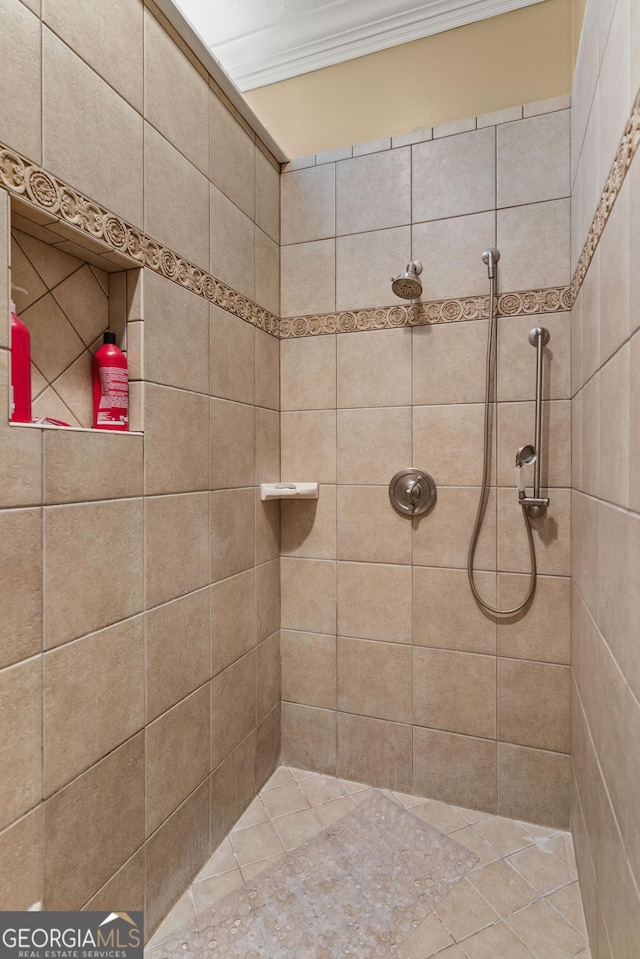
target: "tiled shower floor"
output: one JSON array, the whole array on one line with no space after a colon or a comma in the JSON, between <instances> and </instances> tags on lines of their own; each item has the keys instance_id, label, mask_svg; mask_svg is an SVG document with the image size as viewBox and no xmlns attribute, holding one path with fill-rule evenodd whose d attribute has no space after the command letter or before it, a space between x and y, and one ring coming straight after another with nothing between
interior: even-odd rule
<instances>
[{"instance_id":1,"label":"tiled shower floor","mask_svg":"<svg viewBox=\"0 0 640 959\"><path fill-rule=\"evenodd\" d=\"M590 959L570 834L419 798L381 790L425 820L456 839L479 856L480 862L398 950L399 959L496 959ZM298 845L305 843L351 809L371 790L368 786L280 766L156 932L149 945L158 943L167 935Z\"/></svg>"}]
</instances>

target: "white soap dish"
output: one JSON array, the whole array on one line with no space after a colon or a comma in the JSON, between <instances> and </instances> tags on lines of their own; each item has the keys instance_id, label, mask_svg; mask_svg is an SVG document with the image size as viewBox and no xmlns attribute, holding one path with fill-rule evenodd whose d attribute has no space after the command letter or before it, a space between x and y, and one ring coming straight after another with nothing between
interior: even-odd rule
<instances>
[{"instance_id":1,"label":"white soap dish","mask_svg":"<svg viewBox=\"0 0 640 959\"><path fill-rule=\"evenodd\" d=\"M276 499L302 498L309 499L318 499L318 483L303 483L282 482L273 484L261 484L261 501Z\"/></svg>"}]
</instances>

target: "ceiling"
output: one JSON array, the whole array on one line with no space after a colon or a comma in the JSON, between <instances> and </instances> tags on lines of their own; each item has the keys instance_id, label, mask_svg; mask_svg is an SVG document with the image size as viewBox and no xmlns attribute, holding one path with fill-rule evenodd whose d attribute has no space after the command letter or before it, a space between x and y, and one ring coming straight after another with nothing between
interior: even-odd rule
<instances>
[{"instance_id":1,"label":"ceiling","mask_svg":"<svg viewBox=\"0 0 640 959\"><path fill-rule=\"evenodd\" d=\"M399 0L173 0L241 91L254 89L344 61L543 1L538 0Z\"/></svg>"}]
</instances>

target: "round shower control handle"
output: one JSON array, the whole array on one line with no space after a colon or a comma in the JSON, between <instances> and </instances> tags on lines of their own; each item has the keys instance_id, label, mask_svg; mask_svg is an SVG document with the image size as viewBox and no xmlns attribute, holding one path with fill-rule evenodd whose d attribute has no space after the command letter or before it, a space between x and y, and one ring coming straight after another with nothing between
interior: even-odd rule
<instances>
[{"instance_id":1,"label":"round shower control handle","mask_svg":"<svg viewBox=\"0 0 640 959\"><path fill-rule=\"evenodd\" d=\"M435 503L437 494L435 482L431 476L422 470L411 468L400 471L394 475L389 486L389 494L392 505L396 510L404 515L413 516L422 514L431 509Z\"/></svg>"}]
</instances>

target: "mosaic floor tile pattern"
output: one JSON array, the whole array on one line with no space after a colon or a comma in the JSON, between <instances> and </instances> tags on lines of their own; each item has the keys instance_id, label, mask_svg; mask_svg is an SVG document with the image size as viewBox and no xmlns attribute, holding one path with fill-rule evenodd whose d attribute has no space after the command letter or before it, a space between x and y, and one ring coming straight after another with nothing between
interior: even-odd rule
<instances>
[{"instance_id":1,"label":"mosaic floor tile pattern","mask_svg":"<svg viewBox=\"0 0 640 959\"><path fill-rule=\"evenodd\" d=\"M402 944L396 953L399 959L508 959L590 959L570 834L436 802L383 790L379 791L475 853L479 862ZM376 794L369 786L280 766L147 945L147 956L165 939L264 870L271 863L283 860L288 852L311 840Z\"/></svg>"}]
</instances>

